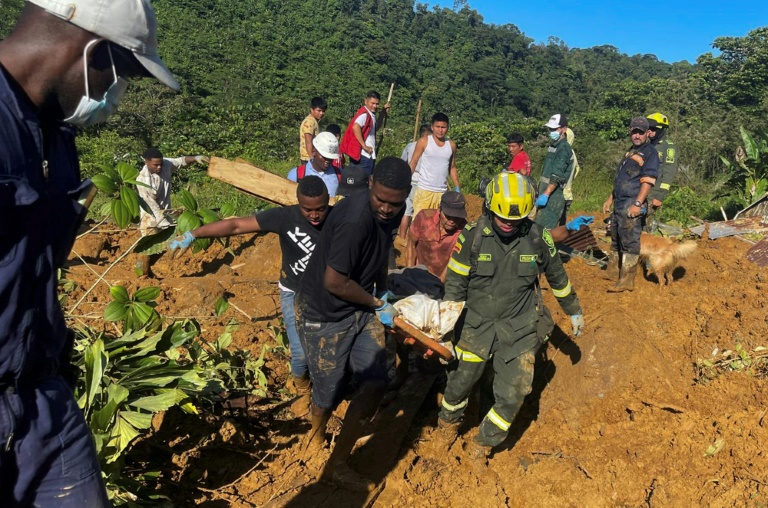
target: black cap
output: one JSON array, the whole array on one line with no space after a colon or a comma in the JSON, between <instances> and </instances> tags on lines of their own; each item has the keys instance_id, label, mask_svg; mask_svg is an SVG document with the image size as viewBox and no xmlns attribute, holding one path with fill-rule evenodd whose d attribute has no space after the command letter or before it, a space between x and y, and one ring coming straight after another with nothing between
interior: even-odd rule
<instances>
[{"instance_id":1,"label":"black cap","mask_svg":"<svg viewBox=\"0 0 768 508\"><path fill-rule=\"evenodd\" d=\"M449 191L442 194L440 205L441 210L446 216L461 218L466 218L467 214L465 206L466 202L464 197L461 193L453 191Z\"/></svg>"},{"instance_id":2,"label":"black cap","mask_svg":"<svg viewBox=\"0 0 768 508\"><path fill-rule=\"evenodd\" d=\"M341 169L341 179L337 190L337 194L343 196L347 196L358 190L368 188L368 178L364 169L359 164L351 164Z\"/></svg>"},{"instance_id":3,"label":"black cap","mask_svg":"<svg viewBox=\"0 0 768 508\"><path fill-rule=\"evenodd\" d=\"M647 118L643 117L636 117L632 119L629 127L630 131L637 130L641 130L644 132L649 130L649 122Z\"/></svg>"}]
</instances>

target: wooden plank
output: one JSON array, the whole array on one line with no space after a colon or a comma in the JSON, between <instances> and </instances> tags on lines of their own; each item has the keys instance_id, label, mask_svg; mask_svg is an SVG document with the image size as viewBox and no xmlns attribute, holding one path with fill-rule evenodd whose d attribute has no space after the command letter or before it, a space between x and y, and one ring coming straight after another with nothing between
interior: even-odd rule
<instances>
[{"instance_id":1,"label":"wooden plank","mask_svg":"<svg viewBox=\"0 0 768 508\"><path fill-rule=\"evenodd\" d=\"M394 317L395 333L403 335L404 339L403 343L406 345L413 345L417 343L426 350L425 357L431 356L433 352L445 360L450 360L453 356L451 352L437 341L428 336L423 332L413 326L400 316Z\"/></svg>"},{"instance_id":2,"label":"wooden plank","mask_svg":"<svg viewBox=\"0 0 768 508\"><path fill-rule=\"evenodd\" d=\"M208 176L223 181L259 198L279 205L288 206L297 204L296 192L297 184L280 176L260 168L241 159L233 162L219 157L212 157L208 166Z\"/></svg>"}]
</instances>

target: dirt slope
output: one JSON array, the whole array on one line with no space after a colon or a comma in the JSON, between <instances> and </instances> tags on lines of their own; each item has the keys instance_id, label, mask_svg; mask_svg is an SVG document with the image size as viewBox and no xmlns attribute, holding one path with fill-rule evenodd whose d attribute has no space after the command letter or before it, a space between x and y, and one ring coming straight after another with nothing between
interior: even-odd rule
<instances>
[{"instance_id":1,"label":"dirt slope","mask_svg":"<svg viewBox=\"0 0 768 508\"><path fill-rule=\"evenodd\" d=\"M587 330L575 343L567 338L571 325L548 290L544 294L561 328L539 358L534 389L512 429L512 436L489 460L494 475L477 475L462 462L461 444L472 434L475 422L467 421L467 433L447 452L433 448L430 437L436 421L437 397L429 397L406 436L399 460L386 477L386 489L375 506L766 506L768 423L765 381L744 369L716 377L708 383L697 383L697 358L720 359L723 351L765 346L768 329L765 306L768 272L743 259L749 245L733 238L699 242L699 249L675 271L677 281L668 288L639 276L634 293L608 294L600 269L576 258L566 266L584 308ZM311 505L300 501L313 482L313 469L324 460L322 455L304 464L297 459L298 436L309 428L306 422L293 420L287 409L289 397L278 392L288 375L285 357L276 353L266 365L274 387L270 398L237 413L215 409L199 418L167 414L153 439L154 454L139 446L134 460L142 467L162 467L159 489L180 505L214 506ZM266 326L279 316L276 281L280 263L278 243L273 235L233 241L234 258L219 246L176 262L162 256L154 265L156 280L137 280L132 273L133 258L129 255L109 272L106 279L133 289L153 283L164 289L158 309L164 316L196 316L201 322L206 338L214 341L230 317L240 321L234 344L258 353L263 344L275 342ZM77 243L75 251L86 251L93 242L107 246L85 264L73 256L68 277L79 285L68 297L69 309L96 280L91 268L100 274L136 237L134 232L113 236L91 235ZM98 319L109 299L106 283L99 283L73 312L72 322L108 327ZM232 308L221 318L214 317L214 301L225 293L240 311ZM340 498L332 494L312 500L317 504L341 506ZM361 498L347 505L362 506L367 502ZM158 442L165 451L157 456Z\"/></svg>"}]
</instances>

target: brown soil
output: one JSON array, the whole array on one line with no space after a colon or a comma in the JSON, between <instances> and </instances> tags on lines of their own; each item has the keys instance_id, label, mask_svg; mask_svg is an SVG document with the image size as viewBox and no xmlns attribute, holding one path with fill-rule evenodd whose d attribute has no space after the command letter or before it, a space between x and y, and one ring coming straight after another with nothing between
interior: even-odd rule
<instances>
[{"instance_id":1,"label":"brown soil","mask_svg":"<svg viewBox=\"0 0 768 508\"><path fill-rule=\"evenodd\" d=\"M266 369L271 384L268 398L244 400L243 409L208 408L200 417L172 411L155 419L155 434L137 445L128 462L138 470L161 470L157 489L179 506L369 506L377 496L376 506L596 506L767 506L768 395L758 372L741 369L698 383L697 358L718 359L723 351L742 346L748 351L767 344L766 292L768 271L744 260L749 245L734 238L700 241L698 251L680 264L671 287L660 287L655 279L638 276L635 293L609 294L600 269L576 258L565 265L585 311L586 332L575 341L569 340L570 324L547 289L544 294L560 328L539 357L534 389L512 428L510 437L489 459L490 473L479 474L464 462L462 447L477 426L470 416L464 434L447 453L432 446L438 395L430 394L407 432L396 463L387 467L384 492L379 495L350 497L342 490L314 485L317 472L329 451L301 462L298 442L309 423L293 419L288 409L291 399L283 388L288 376L287 357L280 353L269 354ZM154 279L137 279L133 273L134 255L123 258L104 278L111 284L125 284L130 290L154 284L163 288L158 310L166 318L195 317L201 323L205 339L215 340L232 317L239 322L232 347L246 348L258 355L263 345L276 343L267 325L278 323L279 303L276 281L280 264L278 240L273 235L232 240L233 256L220 246L172 262L165 253L153 263ZM110 300L107 283L97 281L92 269L100 274L137 239L137 233L90 235L75 245L88 264L73 256L67 277L79 285L66 297L71 323L115 331L100 318ZM221 318L215 317L214 302L225 293L233 305ZM74 305L93 284L94 288L76 309ZM338 420L331 421L331 431L338 431Z\"/></svg>"}]
</instances>

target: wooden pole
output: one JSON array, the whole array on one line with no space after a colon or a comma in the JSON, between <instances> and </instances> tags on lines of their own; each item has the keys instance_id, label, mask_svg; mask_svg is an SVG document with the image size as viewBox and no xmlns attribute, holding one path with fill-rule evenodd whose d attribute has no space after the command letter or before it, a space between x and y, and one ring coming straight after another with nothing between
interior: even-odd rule
<instances>
[{"instance_id":1,"label":"wooden pole","mask_svg":"<svg viewBox=\"0 0 768 508\"><path fill-rule=\"evenodd\" d=\"M384 139L384 129L386 125L388 116L387 110L385 108L380 115L377 127L377 129L381 131L379 138L376 145L376 149L377 153L380 153L380 149ZM392 82L390 87L386 104L390 103L392 97L394 86L394 82Z\"/></svg>"},{"instance_id":2,"label":"wooden pole","mask_svg":"<svg viewBox=\"0 0 768 508\"><path fill-rule=\"evenodd\" d=\"M413 137L412 141L416 141L417 139L418 134L419 130L420 112L422 103L421 99L419 99L417 105L417 109L415 117L414 128L413 133Z\"/></svg>"}]
</instances>

